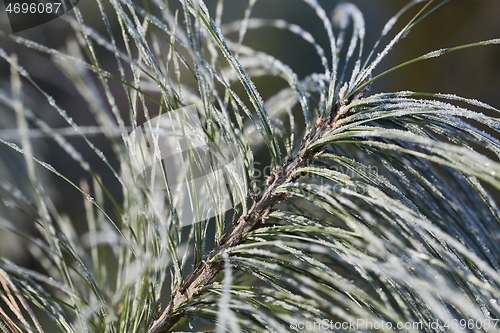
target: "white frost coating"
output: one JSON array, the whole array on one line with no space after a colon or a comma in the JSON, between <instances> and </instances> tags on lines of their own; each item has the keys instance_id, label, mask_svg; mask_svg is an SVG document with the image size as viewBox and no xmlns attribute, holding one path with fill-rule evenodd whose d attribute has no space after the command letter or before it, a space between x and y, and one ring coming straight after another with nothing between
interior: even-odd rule
<instances>
[{"instance_id":1,"label":"white frost coating","mask_svg":"<svg viewBox=\"0 0 500 333\"><path fill-rule=\"evenodd\" d=\"M349 82L349 86L352 87L353 87L354 83L354 81L359 73L361 65L361 64L360 60L357 60L355 64L354 68L352 72L350 81Z\"/></svg>"},{"instance_id":2,"label":"white frost coating","mask_svg":"<svg viewBox=\"0 0 500 333\"><path fill-rule=\"evenodd\" d=\"M352 36L348 51L348 58L353 54L357 44L357 39L363 40L365 35L365 23L362 12L360 11L358 7L353 4L349 3L342 3L335 8L332 14L332 22L341 29L343 30L347 28L349 21L349 17L352 21L354 26L353 36Z\"/></svg>"},{"instance_id":3,"label":"white frost coating","mask_svg":"<svg viewBox=\"0 0 500 333\"><path fill-rule=\"evenodd\" d=\"M380 62L389 52L392 48L400 39L404 38L409 31L410 31L411 25L407 24L386 46L381 53L378 53L376 57L367 68L362 70L358 78L354 81L356 86L358 84L368 77ZM372 50L367 58L369 61L377 48L383 36L393 27L395 22L409 9L416 4L424 0L413 0L404 7L395 15L389 20L384 28L383 32L379 39L375 44Z\"/></svg>"},{"instance_id":4,"label":"white frost coating","mask_svg":"<svg viewBox=\"0 0 500 333\"><path fill-rule=\"evenodd\" d=\"M349 22L349 16L347 12L345 7L352 4L346 3L344 3L337 6L332 13L332 19L331 19L334 26L341 29L345 29L347 26Z\"/></svg>"},{"instance_id":5,"label":"white frost coating","mask_svg":"<svg viewBox=\"0 0 500 333\"><path fill-rule=\"evenodd\" d=\"M292 69L277 59L265 53L260 52L256 52L249 48L242 46L239 53L246 55L247 54L251 56L251 58L240 58L240 64L245 65L248 60L250 64L254 63L260 67L264 67L266 70L271 71L275 70L283 73L292 89L296 90L302 109L306 123L310 124L311 120L311 116L308 104L308 100L304 89L296 74ZM228 42L228 45L233 44Z\"/></svg>"},{"instance_id":6,"label":"white frost coating","mask_svg":"<svg viewBox=\"0 0 500 333\"><path fill-rule=\"evenodd\" d=\"M329 74L328 63L323 48L317 43L312 35L301 27L299 25L293 24L281 19L272 20L255 18L250 18L247 23L247 28L255 30L264 27L274 27L274 28L287 30L299 36L309 43L313 45L317 53L321 60L322 64L328 76ZM225 34L227 34L239 31L243 20L238 20L233 22L226 24L221 27L221 31ZM242 47L241 45L237 47Z\"/></svg>"},{"instance_id":7,"label":"white frost coating","mask_svg":"<svg viewBox=\"0 0 500 333\"><path fill-rule=\"evenodd\" d=\"M386 35L392 28L397 21L397 17L392 17L385 25L382 32L382 35Z\"/></svg>"},{"instance_id":8,"label":"white frost coating","mask_svg":"<svg viewBox=\"0 0 500 333\"><path fill-rule=\"evenodd\" d=\"M252 9L256 2L256 0L250 0L248 5L245 11L245 16L240 27L239 32L238 43L238 47L236 50L238 50L239 46L241 46L247 30L248 28L248 23L251 13ZM236 56L238 55L238 51L237 51Z\"/></svg>"},{"instance_id":9,"label":"white frost coating","mask_svg":"<svg viewBox=\"0 0 500 333\"><path fill-rule=\"evenodd\" d=\"M363 32L359 34L364 35L364 29L365 25L364 18L362 13L357 6L351 3L342 3L335 8L332 14L332 20L333 24L341 29L345 29L349 22L349 18L352 19L354 25L354 29L360 31L362 30Z\"/></svg>"},{"instance_id":10,"label":"white frost coating","mask_svg":"<svg viewBox=\"0 0 500 333\"><path fill-rule=\"evenodd\" d=\"M337 73L337 67L338 59L336 55L337 53L335 38L330 21L324 10L318 3L316 0L303 0L308 4L314 9L317 15L321 20L328 35L331 50L332 58L332 81L335 81ZM331 100L333 100L333 96L331 96Z\"/></svg>"},{"instance_id":11,"label":"white frost coating","mask_svg":"<svg viewBox=\"0 0 500 333\"><path fill-rule=\"evenodd\" d=\"M496 44L500 44L500 38L495 39L489 40L484 42L483 45L489 45Z\"/></svg>"},{"instance_id":12,"label":"white frost coating","mask_svg":"<svg viewBox=\"0 0 500 333\"><path fill-rule=\"evenodd\" d=\"M426 58L431 58L438 57L446 53L447 51L447 49L440 49L428 53L423 57Z\"/></svg>"},{"instance_id":13,"label":"white frost coating","mask_svg":"<svg viewBox=\"0 0 500 333\"><path fill-rule=\"evenodd\" d=\"M229 263L228 254L224 252L224 258L225 264L223 286L222 294L218 304L219 308L217 319L217 328L216 333L222 333L229 332L240 333L241 331L236 319L236 315L234 313L231 309L229 305L231 298L232 273L232 269Z\"/></svg>"},{"instance_id":14,"label":"white frost coating","mask_svg":"<svg viewBox=\"0 0 500 333\"><path fill-rule=\"evenodd\" d=\"M361 12L358 8L358 7L353 5L353 7L351 13L354 24L355 29L358 31L360 39L364 39L365 33L365 23L364 18Z\"/></svg>"}]
</instances>

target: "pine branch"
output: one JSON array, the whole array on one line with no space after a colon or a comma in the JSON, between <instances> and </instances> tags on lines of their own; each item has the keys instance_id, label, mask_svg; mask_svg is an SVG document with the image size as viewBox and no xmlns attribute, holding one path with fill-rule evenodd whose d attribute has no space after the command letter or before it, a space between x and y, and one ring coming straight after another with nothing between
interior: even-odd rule
<instances>
[{"instance_id":1,"label":"pine branch","mask_svg":"<svg viewBox=\"0 0 500 333\"><path fill-rule=\"evenodd\" d=\"M231 231L223 235L219 241L217 246L213 249L205 260L201 261L178 287L166 308L159 318L155 320L149 329L147 333L165 333L170 331L180 319L184 317L182 312L176 314L175 310L183 303L200 294L201 288L207 285L225 265L216 259L225 251L243 243L245 235L255 229L268 218L271 211L276 205L288 199L291 195L275 191L279 186L291 184L300 177L299 169L310 164L323 153L324 148L320 146L310 149L310 146L322 138L328 131L342 126L342 120L354 112L354 108L349 108L349 104L362 98L370 88L362 89L359 93L355 94L348 99L343 99L348 88L346 83L339 93L338 100L330 112L319 117L316 125L305 136L301 143L299 152L293 157L287 156L282 167L273 170L273 177L266 187L263 194L253 198L254 202L247 214L239 217Z\"/></svg>"}]
</instances>

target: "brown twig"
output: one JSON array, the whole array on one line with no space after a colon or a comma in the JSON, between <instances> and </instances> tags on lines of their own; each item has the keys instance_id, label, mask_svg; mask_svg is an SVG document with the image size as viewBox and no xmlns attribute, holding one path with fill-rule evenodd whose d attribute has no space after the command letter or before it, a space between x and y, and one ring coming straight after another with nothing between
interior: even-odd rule
<instances>
[{"instance_id":1,"label":"brown twig","mask_svg":"<svg viewBox=\"0 0 500 333\"><path fill-rule=\"evenodd\" d=\"M232 231L223 235L216 246L210 253L206 259L199 263L180 285L174 293L168 305L159 318L153 321L148 333L168 333L185 314L174 310L183 303L199 294L200 289L208 284L223 267L222 262L211 262L215 257L230 248L242 243L244 235L258 227L262 221L266 220L272 208L289 197L286 193L274 193L277 187L291 183L301 176L297 173L298 169L309 164L323 152L324 147L316 147L312 149L307 149L311 144L317 141L329 130L341 126L341 120L354 112L347 107L352 101L363 97L357 95L347 101L343 98L347 88L345 85L339 93L339 98L329 114L325 114L319 118L314 128L304 137L297 155L293 157L287 156L282 167L274 171L274 178L268 181L263 194L254 198L254 203L247 213L234 222Z\"/></svg>"}]
</instances>

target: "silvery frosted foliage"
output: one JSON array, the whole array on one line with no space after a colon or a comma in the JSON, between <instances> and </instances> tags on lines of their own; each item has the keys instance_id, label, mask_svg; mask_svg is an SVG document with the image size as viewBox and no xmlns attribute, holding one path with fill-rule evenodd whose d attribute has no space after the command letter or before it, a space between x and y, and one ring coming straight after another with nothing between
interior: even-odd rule
<instances>
[{"instance_id":1,"label":"silvery frosted foliage","mask_svg":"<svg viewBox=\"0 0 500 333\"><path fill-rule=\"evenodd\" d=\"M238 332L341 331L496 331L500 312L500 213L494 197L500 189L500 153L498 109L478 101L448 94L401 91L370 94L370 88L383 75L410 64L465 48L500 44L496 39L433 51L387 70L379 65L399 40L443 3L412 0L387 22L377 43L366 52L364 15L353 4L342 3L329 14L314 0L303 0L311 9L311 19L321 22L330 42L323 46L304 28L280 19L259 19L251 14L256 1L250 1L240 20L223 24L224 0L209 10L201 0L181 0L177 3L155 1L138 4L129 0L96 1L98 10L86 15L77 5L71 13L60 18L73 30L64 47L56 49L17 34L0 31L1 42L50 55L52 63L70 80L97 126L84 126L37 82L17 54L0 48L0 60L9 65L9 77L2 78L0 105L13 122L0 128L2 149L18 157L23 183L13 182L3 160L0 164L0 197L2 201L0 228L26 239L26 251L41 266L35 270L17 264L6 257L0 257L0 284L1 288L0 329L4 332L141 332L153 333L191 331ZM269 27L288 31L309 43L317 53L322 70L301 78L278 58L245 44L246 32ZM84 232L56 207L50 183L40 176L49 174L68 183L85 204ZM48 164L35 146L41 137L59 146L66 158L79 166L86 176L75 182L60 169ZM288 85L265 101L253 81L270 75L282 79ZM108 190L96 164L106 165L106 172L120 188L120 198ZM38 112L41 105L53 111L66 126L54 126ZM31 221L33 232L26 232L16 221L17 213ZM103 152L92 138L103 136L111 148ZM84 154L71 138L78 138L93 155ZM269 162L265 179L256 160ZM409 22L399 22L407 11L415 13ZM38 101L36 109L26 101L34 94ZM93 26L97 14L101 22L99 30Z\"/></svg>"}]
</instances>

